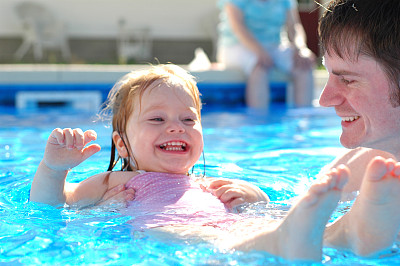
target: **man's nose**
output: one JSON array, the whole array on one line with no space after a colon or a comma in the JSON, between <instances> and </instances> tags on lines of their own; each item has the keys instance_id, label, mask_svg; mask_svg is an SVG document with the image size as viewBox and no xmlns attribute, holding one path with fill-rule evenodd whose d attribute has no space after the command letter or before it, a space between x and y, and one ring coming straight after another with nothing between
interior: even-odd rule
<instances>
[{"instance_id":1,"label":"man's nose","mask_svg":"<svg viewBox=\"0 0 400 266\"><path fill-rule=\"evenodd\" d=\"M333 81L329 78L320 96L319 101L320 106L329 107L340 105L343 101L344 97L342 95L340 87L335 85Z\"/></svg>"}]
</instances>

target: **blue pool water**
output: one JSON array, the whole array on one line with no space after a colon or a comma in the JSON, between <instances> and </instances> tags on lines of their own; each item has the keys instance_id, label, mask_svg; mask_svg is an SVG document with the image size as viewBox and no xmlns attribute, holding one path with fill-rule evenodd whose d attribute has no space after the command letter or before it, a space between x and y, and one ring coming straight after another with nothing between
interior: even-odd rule
<instances>
[{"instance_id":1,"label":"blue pool water","mask_svg":"<svg viewBox=\"0 0 400 266\"><path fill-rule=\"evenodd\" d=\"M245 253L237 252L224 253L205 244L188 244L183 241L175 242L138 232L132 233L128 221L130 217L121 216L112 208L105 209L97 208L80 210L58 209L28 201L30 185L37 166L41 160L46 140L54 127L80 127L84 129L95 129L98 134L98 143L103 147L100 152L73 170L69 175L70 181L79 181L86 177L106 170L109 158L111 129L100 122L93 122L93 114L66 110L20 111L10 108L2 108L0 112L0 264L19 265L81 265L251 265L260 265L279 261L267 254L260 252ZM280 105L275 105L271 114L258 113L242 107L220 109L206 106L203 115L206 169L206 175L244 179L260 187L269 194L275 207L282 210L275 215L284 214L291 199L305 191L321 168L343 150L338 139L341 131L338 118L331 109L287 109ZM385 258L377 259L363 259L348 253L331 249L324 249L324 265L387 265L400 263L400 254L396 252ZM255 205L248 208L257 215L263 215L271 211L263 206ZM203 173L203 163L201 158L194 172ZM334 217L340 216L346 204L340 206Z\"/></svg>"}]
</instances>

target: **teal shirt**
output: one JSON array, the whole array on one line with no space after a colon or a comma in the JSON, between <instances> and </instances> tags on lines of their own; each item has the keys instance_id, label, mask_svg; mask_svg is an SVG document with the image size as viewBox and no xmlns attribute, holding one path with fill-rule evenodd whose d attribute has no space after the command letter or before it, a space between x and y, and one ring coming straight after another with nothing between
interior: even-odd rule
<instances>
[{"instance_id":1,"label":"teal shirt","mask_svg":"<svg viewBox=\"0 0 400 266\"><path fill-rule=\"evenodd\" d=\"M228 46L239 43L237 38L230 27L228 20L223 8L226 3L232 3L242 11L244 19L244 22L248 29L259 42L265 44L279 44L281 40L280 35L281 30L285 23L286 23L287 11L298 6L296 0L218 0L218 7L222 10L220 16L220 23L218 27L220 45Z\"/></svg>"}]
</instances>

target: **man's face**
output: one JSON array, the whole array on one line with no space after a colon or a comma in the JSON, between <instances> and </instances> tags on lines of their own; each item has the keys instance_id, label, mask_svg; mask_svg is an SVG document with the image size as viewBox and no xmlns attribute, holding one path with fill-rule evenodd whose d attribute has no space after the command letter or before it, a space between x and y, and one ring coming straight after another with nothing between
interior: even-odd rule
<instances>
[{"instance_id":1,"label":"man's face","mask_svg":"<svg viewBox=\"0 0 400 266\"><path fill-rule=\"evenodd\" d=\"M361 146L384 150L392 153L396 155L400 155L400 107L394 108L390 102L390 82L379 64L371 58L366 56L361 56L357 59L353 60L346 58L342 58L334 54L329 55L325 53L324 58L325 66L329 73L329 79L320 97L319 101L321 106L334 107L338 116L342 117L342 134L340 140L343 146L350 148L355 148Z\"/></svg>"}]
</instances>

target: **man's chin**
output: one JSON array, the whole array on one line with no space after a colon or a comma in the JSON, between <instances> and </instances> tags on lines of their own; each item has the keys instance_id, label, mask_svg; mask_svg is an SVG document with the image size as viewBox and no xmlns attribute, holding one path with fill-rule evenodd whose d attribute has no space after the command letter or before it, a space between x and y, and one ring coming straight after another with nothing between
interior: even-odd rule
<instances>
[{"instance_id":1,"label":"man's chin","mask_svg":"<svg viewBox=\"0 0 400 266\"><path fill-rule=\"evenodd\" d=\"M366 147L366 146L359 142L355 142L357 141L347 139L342 137L340 138L340 142L343 147L350 149L354 149L360 147Z\"/></svg>"}]
</instances>

